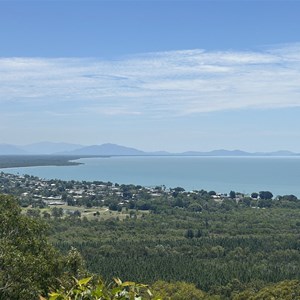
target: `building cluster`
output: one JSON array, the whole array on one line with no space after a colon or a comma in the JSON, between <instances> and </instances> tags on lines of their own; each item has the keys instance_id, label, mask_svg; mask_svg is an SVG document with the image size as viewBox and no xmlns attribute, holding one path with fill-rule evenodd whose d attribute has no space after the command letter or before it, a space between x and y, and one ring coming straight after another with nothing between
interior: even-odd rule
<instances>
[{"instance_id":1,"label":"building cluster","mask_svg":"<svg viewBox=\"0 0 300 300\"><path fill-rule=\"evenodd\" d=\"M110 182L95 181L91 182L83 181L66 181L55 179L48 180L28 175L18 175L1 172L0 175L0 193L14 195L24 202L28 201L33 202L42 202L47 205L54 205L54 206L67 204L72 205L77 205L96 204L96 206L104 205L113 200L122 205L130 200L138 199L141 194L146 198L153 197L158 197L167 192L161 187L146 187L131 185L124 185L114 184Z\"/></svg>"}]
</instances>

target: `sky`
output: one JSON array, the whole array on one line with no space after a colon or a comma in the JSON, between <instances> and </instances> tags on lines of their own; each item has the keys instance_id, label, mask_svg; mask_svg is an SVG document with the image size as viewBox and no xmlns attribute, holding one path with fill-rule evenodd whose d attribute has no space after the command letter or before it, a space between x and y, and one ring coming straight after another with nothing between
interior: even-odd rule
<instances>
[{"instance_id":1,"label":"sky","mask_svg":"<svg viewBox=\"0 0 300 300\"><path fill-rule=\"evenodd\" d=\"M65 142L87 145L100 144L109 142L137 148L147 151L163 150L176 152L190 150L207 151L215 149L239 149L247 151L265 151L288 150L300 152L300 1L278 0L261 1L241 0L198 1L180 0L98 1L80 0L54 1L0 0L0 143L23 145L42 141Z\"/></svg>"}]
</instances>

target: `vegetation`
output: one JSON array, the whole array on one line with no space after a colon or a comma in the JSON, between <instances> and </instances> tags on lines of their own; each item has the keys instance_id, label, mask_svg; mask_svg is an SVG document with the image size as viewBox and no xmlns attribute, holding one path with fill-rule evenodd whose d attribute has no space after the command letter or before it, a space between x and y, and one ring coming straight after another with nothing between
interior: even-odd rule
<instances>
[{"instance_id":1,"label":"vegetation","mask_svg":"<svg viewBox=\"0 0 300 300\"><path fill-rule=\"evenodd\" d=\"M88 277L80 280L75 279L72 287L68 289L61 287L59 290L49 293L49 300L67 300L74 299L79 300L83 299L92 300L115 300L119 299L121 300L150 299L154 299L152 294L146 285L141 284L137 284L133 282L123 282L119 279L115 278L113 283L106 285L102 280L98 280L92 284L92 277ZM41 300L45 300L47 299L41 296ZM160 298L154 297L158 300Z\"/></svg>"},{"instance_id":2,"label":"vegetation","mask_svg":"<svg viewBox=\"0 0 300 300\"><path fill-rule=\"evenodd\" d=\"M51 238L56 247L67 252L72 245L81 252L87 263L87 267L91 272L98 273L107 279L117 276L126 280L132 280L151 284L158 280L171 281L183 281L193 283L199 288L209 293L220 293L224 296L230 295L232 284L238 280L241 290L252 286L258 288L270 283L290 279L300 279L299 226L300 211L286 208L254 209L250 208L238 208L227 211L223 209L199 213L191 212L180 209L175 209L167 213L149 214L140 219L129 218L122 221L115 219L102 220L68 219L49 220L53 231Z\"/></svg>"},{"instance_id":3,"label":"vegetation","mask_svg":"<svg viewBox=\"0 0 300 300\"><path fill-rule=\"evenodd\" d=\"M73 160L78 159L83 157L81 156L50 155L0 155L0 168L26 167L31 166L59 166L78 165L79 163L71 161L69 160Z\"/></svg>"},{"instance_id":4,"label":"vegetation","mask_svg":"<svg viewBox=\"0 0 300 300\"><path fill-rule=\"evenodd\" d=\"M49 291L49 287L59 287L60 282L67 284L72 276L82 276L86 273L83 267L80 255L73 248L66 256L62 256L46 239L46 226L41 221L22 215L16 200L10 196L0 195L0 299L14 299L18 300L37 299L40 294L46 295Z\"/></svg>"},{"instance_id":5,"label":"vegetation","mask_svg":"<svg viewBox=\"0 0 300 300\"><path fill-rule=\"evenodd\" d=\"M133 299L138 296L146 299L299 299L300 261L300 201L293 195L285 195L274 198L270 191L253 192L250 197L231 190L228 196L202 190L188 193L179 187L168 190L163 187L145 188L140 186L95 182L67 182L58 180L44 181L31 176L0 175L0 190L19 196L19 203L23 206L22 211L15 199L7 195L0 196L0 299L36 299L40 295L47 299ZM65 205L49 205L54 197ZM151 294L146 286L135 282L149 283ZM116 280L110 284L111 279L116 277L126 281Z\"/></svg>"}]
</instances>

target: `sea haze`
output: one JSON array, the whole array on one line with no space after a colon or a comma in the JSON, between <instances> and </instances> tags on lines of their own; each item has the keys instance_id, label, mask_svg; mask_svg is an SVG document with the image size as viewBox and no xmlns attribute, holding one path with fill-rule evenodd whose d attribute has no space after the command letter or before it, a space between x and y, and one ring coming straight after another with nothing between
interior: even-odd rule
<instances>
[{"instance_id":1,"label":"sea haze","mask_svg":"<svg viewBox=\"0 0 300 300\"><path fill-rule=\"evenodd\" d=\"M1 169L5 172L17 174L28 174L48 179L76 180L80 180L92 181L96 180L105 181L122 184L139 184L145 186L165 185L167 188L180 186L188 190L197 189L214 190L217 192L228 193L232 190L247 193L258 192L264 190L269 190L275 195L293 194L300 197L300 157L230 157L172 156L124 156L122 157L94 158L85 158L76 161L84 164L73 166L61 166L33 167Z\"/></svg>"},{"instance_id":2,"label":"sea haze","mask_svg":"<svg viewBox=\"0 0 300 300\"><path fill-rule=\"evenodd\" d=\"M124 156L122 155L131 156L139 156L137 155L158 156L164 155L185 156L291 156L300 155L287 150L283 150L272 152L249 152L238 150L233 150L219 149L206 152L200 151L187 151L179 153L173 153L165 151L146 152L135 148L109 143L97 145L91 145L85 146L78 144L47 142L41 142L22 146L4 144L0 144L0 155L64 155L87 156Z\"/></svg>"}]
</instances>

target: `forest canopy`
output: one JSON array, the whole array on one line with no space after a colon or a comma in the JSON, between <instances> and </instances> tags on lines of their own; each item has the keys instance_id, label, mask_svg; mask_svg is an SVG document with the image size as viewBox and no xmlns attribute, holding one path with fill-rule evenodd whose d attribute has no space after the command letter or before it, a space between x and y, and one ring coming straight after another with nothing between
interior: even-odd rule
<instances>
[{"instance_id":1,"label":"forest canopy","mask_svg":"<svg viewBox=\"0 0 300 300\"><path fill-rule=\"evenodd\" d=\"M47 299L52 292L62 296L77 289L78 283L87 278L93 278L81 287L83 292L89 290L91 294L101 286L108 296L114 288L127 292L131 291L138 294L137 289L143 289L143 299L261 299L262 295L268 299L275 293L286 299L291 295L298 296L300 273L300 244L299 240L300 226L300 201L293 195L285 195L274 198L271 192L263 191L249 196L232 191L222 199L213 191L201 191L187 192L179 187L165 191L165 187L156 187L150 190L140 186L95 182L67 182L59 180L43 181L31 176L18 177L1 173L1 189L18 196L0 195L0 299L37 299L40 295ZM54 199L59 197L66 205L50 205L42 199ZM122 278L122 284L112 278ZM147 292L149 286L152 296ZM123 287L124 281L129 286Z\"/></svg>"}]
</instances>

